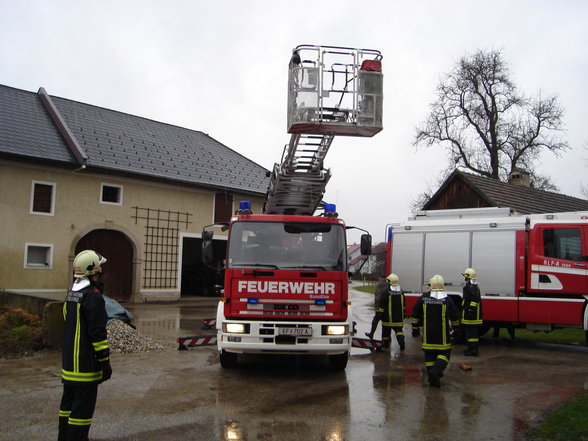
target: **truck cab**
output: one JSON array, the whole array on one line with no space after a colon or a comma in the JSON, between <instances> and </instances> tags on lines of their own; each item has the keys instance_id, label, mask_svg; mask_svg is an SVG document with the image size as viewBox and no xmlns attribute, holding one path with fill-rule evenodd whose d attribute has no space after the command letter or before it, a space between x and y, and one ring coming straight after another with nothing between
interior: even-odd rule
<instances>
[{"instance_id":1,"label":"truck cab","mask_svg":"<svg viewBox=\"0 0 588 441\"><path fill-rule=\"evenodd\" d=\"M328 356L331 367L335 369L345 369L352 341L353 329L351 307L348 297L348 282L345 223L334 214L322 216L250 214L246 213L233 216L228 227L229 232L223 294L217 310L217 343L222 367L228 367L236 365L238 354L255 353L292 354L323 354ZM369 253L370 235L364 235L364 252Z\"/></svg>"}]
</instances>

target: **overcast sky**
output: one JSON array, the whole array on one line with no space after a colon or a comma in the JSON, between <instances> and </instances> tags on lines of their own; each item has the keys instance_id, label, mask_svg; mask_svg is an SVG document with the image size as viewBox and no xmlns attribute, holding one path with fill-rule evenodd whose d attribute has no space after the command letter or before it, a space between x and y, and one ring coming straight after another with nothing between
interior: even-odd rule
<instances>
[{"instance_id":1,"label":"overcast sky","mask_svg":"<svg viewBox=\"0 0 588 441\"><path fill-rule=\"evenodd\" d=\"M438 81L464 55L479 49L500 49L511 68L515 83L530 96L540 92L557 94L565 110L566 135L572 150L559 159L545 153L541 172L551 177L562 193L582 198L581 185L588 185L588 1L497 0L483 3L469 0L358 1L181 0L167 1L135 0L67 1L55 0L0 0L0 84L35 92L43 86L49 94L201 131L270 170L288 141L286 122L287 65L293 48L301 43L375 49L383 52L384 88L384 130L372 138L335 138L325 162L333 174L324 199L337 204L338 212L348 225L362 226L373 234L375 243L385 240L385 224L402 221L410 215L411 201L430 184L446 166L446 155L440 147L415 151L412 145L416 127L426 118Z\"/></svg>"}]
</instances>

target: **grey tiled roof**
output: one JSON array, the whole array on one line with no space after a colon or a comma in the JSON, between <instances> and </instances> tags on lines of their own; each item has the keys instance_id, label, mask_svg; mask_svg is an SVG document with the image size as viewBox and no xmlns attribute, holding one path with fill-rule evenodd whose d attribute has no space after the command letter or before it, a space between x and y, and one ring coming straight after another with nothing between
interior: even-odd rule
<instances>
[{"instance_id":1,"label":"grey tiled roof","mask_svg":"<svg viewBox=\"0 0 588 441\"><path fill-rule=\"evenodd\" d=\"M508 207L521 214L547 213L577 211L588 211L588 200L581 199L563 194L541 190L533 188L515 185L489 178L462 172L457 169L447 180L433 198L439 194L442 190L451 180L460 178L467 183L482 197L488 202L490 206L499 207Z\"/></svg>"},{"instance_id":2,"label":"grey tiled roof","mask_svg":"<svg viewBox=\"0 0 588 441\"><path fill-rule=\"evenodd\" d=\"M0 85L0 154L25 159L35 158L64 163L76 163L75 159L58 130L45 110L37 94L7 87Z\"/></svg>"},{"instance_id":3,"label":"grey tiled roof","mask_svg":"<svg viewBox=\"0 0 588 441\"><path fill-rule=\"evenodd\" d=\"M151 179L160 179L190 185L199 185L257 194L265 194L269 180L266 169L203 133L103 108L52 96L52 100L88 158L86 164L89 170L100 169L113 173L129 174ZM77 164L74 158L42 105L38 94L0 86L0 154L6 153L23 157L34 157ZM4 143L5 133L10 133L10 140ZM11 100L5 103L7 96Z\"/></svg>"}]
</instances>

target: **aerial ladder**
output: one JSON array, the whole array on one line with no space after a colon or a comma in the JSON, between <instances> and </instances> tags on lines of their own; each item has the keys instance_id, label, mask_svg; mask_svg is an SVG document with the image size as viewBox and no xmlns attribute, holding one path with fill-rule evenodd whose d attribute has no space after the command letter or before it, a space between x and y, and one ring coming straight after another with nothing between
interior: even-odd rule
<instances>
[{"instance_id":1,"label":"aerial ladder","mask_svg":"<svg viewBox=\"0 0 588 441\"><path fill-rule=\"evenodd\" d=\"M284 147L281 162L274 165L264 205L264 214L312 215L321 203L328 182L331 176L330 170L325 168L324 160L336 135L370 137L382 130L383 90L383 76L381 66L382 54L376 50L326 46L300 45L294 49L289 65L288 90L288 131L291 135L290 142Z\"/></svg>"}]
</instances>

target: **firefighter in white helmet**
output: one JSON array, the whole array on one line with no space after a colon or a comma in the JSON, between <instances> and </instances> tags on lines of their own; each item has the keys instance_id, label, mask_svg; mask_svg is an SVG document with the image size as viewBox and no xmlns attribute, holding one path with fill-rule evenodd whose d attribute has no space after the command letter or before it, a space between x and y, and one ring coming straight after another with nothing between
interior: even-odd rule
<instances>
[{"instance_id":1,"label":"firefighter in white helmet","mask_svg":"<svg viewBox=\"0 0 588 441\"><path fill-rule=\"evenodd\" d=\"M429 386L440 387L440 380L449 361L452 345L450 335L451 324L455 326L459 323L459 311L445 290L443 277L435 274L429 281L431 292L421 295L414 307L412 317L413 337L419 337L421 326L423 330L422 337L422 348L425 354L425 364L428 376Z\"/></svg>"},{"instance_id":2,"label":"firefighter in white helmet","mask_svg":"<svg viewBox=\"0 0 588 441\"><path fill-rule=\"evenodd\" d=\"M462 274L465 279L465 284L463 288L463 295L462 308L461 323L465 336L467 344L467 348L463 353L467 356L478 356L479 350L479 328L483 321L482 316L482 306L480 290L478 285L476 271L472 268L466 268Z\"/></svg>"},{"instance_id":3,"label":"firefighter in white helmet","mask_svg":"<svg viewBox=\"0 0 588 441\"><path fill-rule=\"evenodd\" d=\"M75 279L67 294L63 309L64 321L64 335L62 347L62 382L64 386L59 413L59 426L58 441L87 441L96 402L98 385L111 377L112 372L109 359L109 348L106 329L107 317L101 282L102 266L107 260L94 250L84 250L76 256L73 263Z\"/></svg>"},{"instance_id":4,"label":"firefighter in white helmet","mask_svg":"<svg viewBox=\"0 0 588 441\"><path fill-rule=\"evenodd\" d=\"M394 330L401 351L405 350L405 339L403 331L403 322L405 314L405 296L399 284L399 277L395 274L391 273L385 279L388 286L385 292L380 296L379 301L376 305L376 313L372 322L372 327L370 332L365 334L372 340L378 321L382 320L382 332L383 348L388 349L391 344L391 338L392 330Z\"/></svg>"}]
</instances>

